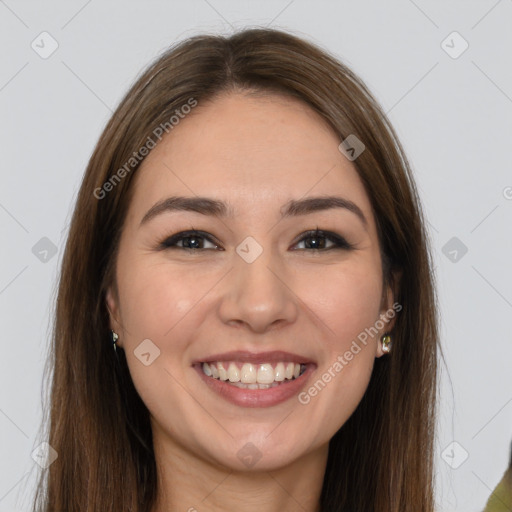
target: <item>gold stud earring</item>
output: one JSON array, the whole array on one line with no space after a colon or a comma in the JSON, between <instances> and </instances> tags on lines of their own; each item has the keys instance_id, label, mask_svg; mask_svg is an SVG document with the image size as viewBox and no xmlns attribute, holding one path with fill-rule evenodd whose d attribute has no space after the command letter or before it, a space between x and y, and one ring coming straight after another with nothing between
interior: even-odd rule
<instances>
[{"instance_id":1,"label":"gold stud earring","mask_svg":"<svg viewBox=\"0 0 512 512\"><path fill-rule=\"evenodd\" d=\"M382 346L382 350L385 354L389 354L391 350L392 346L392 342L390 334L386 334L382 336L381 340Z\"/></svg>"}]
</instances>

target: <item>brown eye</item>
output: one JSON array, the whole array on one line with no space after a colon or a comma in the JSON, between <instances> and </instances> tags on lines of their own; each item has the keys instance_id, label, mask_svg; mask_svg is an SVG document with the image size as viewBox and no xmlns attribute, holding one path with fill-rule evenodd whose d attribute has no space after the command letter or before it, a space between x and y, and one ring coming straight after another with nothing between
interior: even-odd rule
<instances>
[{"instance_id":1,"label":"brown eye","mask_svg":"<svg viewBox=\"0 0 512 512\"><path fill-rule=\"evenodd\" d=\"M172 248L190 250L205 249L209 250L214 249L219 249L219 246L206 234L199 231L185 231L176 234L166 239L160 243L160 249L170 249ZM214 246L212 247L204 247L208 243Z\"/></svg>"},{"instance_id":2,"label":"brown eye","mask_svg":"<svg viewBox=\"0 0 512 512\"><path fill-rule=\"evenodd\" d=\"M333 249L342 249L349 250L353 248L353 246L347 242L344 238L331 232L322 231L317 229L308 232L298 241L296 245L305 242L305 247L297 250L321 250L325 251ZM332 245L327 246L328 242Z\"/></svg>"}]
</instances>

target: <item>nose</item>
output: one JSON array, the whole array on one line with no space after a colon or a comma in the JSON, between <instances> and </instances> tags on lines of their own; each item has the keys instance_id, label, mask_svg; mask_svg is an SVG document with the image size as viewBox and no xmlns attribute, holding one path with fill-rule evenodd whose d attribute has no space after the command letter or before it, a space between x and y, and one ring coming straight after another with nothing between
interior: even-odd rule
<instances>
[{"instance_id":1,"label":"nose","mask_svg":"<svg viewBox=\"0 0 512 512\"><path fill-rule=\"evenodd\" d=\"M265 250L255 261L249 263L239 256L235 255L234 267L229 273L225 282L224 292L219 310L220 317L224 323L229 325L244 326L255 333L261 333L293 323L297 319L298 309L298 300L293 291L293 283L274 255L269 250Z\"/></svg>"}]
</instances>

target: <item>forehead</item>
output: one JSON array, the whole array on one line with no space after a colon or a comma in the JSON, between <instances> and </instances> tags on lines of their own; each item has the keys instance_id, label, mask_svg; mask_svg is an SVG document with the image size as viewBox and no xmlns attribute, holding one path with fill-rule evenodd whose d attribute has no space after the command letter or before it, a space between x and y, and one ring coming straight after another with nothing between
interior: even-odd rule
<instances>
[{"instance_id":1,"label":"forehead","mask_svg":"<svg viewBox=\"0 0 512 512\"><path fill-rule=\"evenodd\" d=\"M311 108L300 101L275 95L261 96L234 93L220 96L212 101L201 103L168 134L147 157L137 172L132 206L141 218L144 214L143 209L170 195L206 196L223 200L231 204L236 215L274 210L289 200L315 195L337 194L356 202L370 220L371 209L368 197L354 165L338 149L340 140L325 120Z\"/></svg>"}]
</instances>

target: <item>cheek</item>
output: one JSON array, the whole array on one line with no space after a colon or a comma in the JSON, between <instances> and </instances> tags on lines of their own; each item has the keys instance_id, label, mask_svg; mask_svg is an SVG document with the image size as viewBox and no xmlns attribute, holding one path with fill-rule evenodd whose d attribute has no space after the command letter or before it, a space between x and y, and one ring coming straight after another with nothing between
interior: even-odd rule
<instances>
[{"instance_id":1,"label":"cheek","mask_svg":"<svg viewBox=\"0 0 512 512\"><path fill-rule=\"evenodd\" d=\"M323 322L323 331L327 335L322 339L324 355L317 379L306 392L310 397L312 406L318 415L324 419L324 424L335 431L348 419L360 402L367 388L372 372L375 359L375 345L377 338L368 335L365 329L369 330L379 318L382 285L379 269L368 265L348 265L344 268L339 267L335 273L331 267L324 276L316 275L314 280L304 280L302 288L308 299L307 304ZM361 334L365 338L358 338Z\"/></svg>"},{"instance_id":2,"label":"cheek","mask_svg":"<svg viewBox=\"0 0 512 512\"><path fill-rule=\"evenodd\" d=\"M121 279L120 293L123 298L122 309L122 317L130 338L148 338L163 339L184 317L190 313L201 298L211 286L208 279L198 280L196 276L191 279L185 278L181 269L168 269L165 264L157 264L134 267L133 274L124 280Z\"/></svg>"},{"instance_id":3,"label":"cheek","mask_svg":"<svg viewBox=\"0 0 512 512\"><path fill-rule=\"evenodd\" d=\"M194 311L194 307L207 289L203 290L207 283L200 286L192 286L190 280L183 277L183 273L175 269L171 272L168 264L140 264L131 266L127 261L120 269L119 291L122 298L122 317L125 330L124 345L128 366L135 388L152 414L162 414L162 405L171 410L181 409L183 391L178 381L182 382L183 360L186 354L188 339L194 334ZM155 345L147 345L151 363L147 366L139 359L141 342L148 339ZM132 269L131 273L126 272L128 268Z\"/></svg>"},{"instance_id":4,"label":"cheek","mask_svg":"<svg viewBox=\"0 0 512 512\"><path fill-rule=\"evenodd\" d=\"M328 338L332 341L331 350L345 350L357 336L367 328L372 327L379 317L382 288L381 275L373 267L353 265L344 268L340 267L334 271L332 267L324 271L300 278L300 292L299 296L315 314L322 324L322 330L331 334Z\"/></svg>"}]
</instances>

